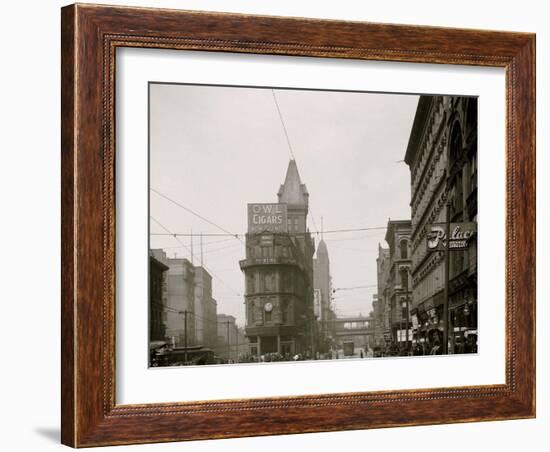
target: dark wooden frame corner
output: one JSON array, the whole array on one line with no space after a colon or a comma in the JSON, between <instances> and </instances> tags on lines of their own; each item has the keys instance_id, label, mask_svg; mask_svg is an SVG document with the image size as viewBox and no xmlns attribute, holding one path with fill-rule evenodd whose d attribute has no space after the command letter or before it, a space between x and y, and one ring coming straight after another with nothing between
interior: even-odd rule
<instances>
[{"instance_id":1,"label":"dark wooden frame corner","mask_svg":"<svg viewBox=\"0 0 550 452\"><path fill-rule=\"evenodd\" d=\"M62 8L62 361L62 443L76 447L340 430L535 417L535 38L534 34L225 14L76 4ZM506 71L507 138L506 149L506 384L498 385L254 399L119 406L115 402L114 318L115 292L114 66L117 47L140 47L306 56L503 67Z\"/></svg>"}]
</instances>

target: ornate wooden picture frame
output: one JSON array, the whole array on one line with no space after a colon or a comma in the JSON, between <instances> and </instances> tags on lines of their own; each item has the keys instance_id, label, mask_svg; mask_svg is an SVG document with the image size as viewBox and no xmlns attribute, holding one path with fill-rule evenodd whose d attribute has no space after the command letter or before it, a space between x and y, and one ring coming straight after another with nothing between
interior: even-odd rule
<instances>
[{"instance_id":1,"label":"ornate wooden picture frame","mask_svg":"<svg viewBox=\"0 0 550 452\"><path fill-rule=\"evenodd\" d=\"M189 440L493 420L535 417L535 38L534 34L303 19L75 4L62 9L62 399L62 443L75 447ZM115 404L115 83L116 49L122 47L226 52L499 67L506 69L506 374L505 384L497 385L296 396L251 399L133 405Z\"/></svg>"}]
</instances>

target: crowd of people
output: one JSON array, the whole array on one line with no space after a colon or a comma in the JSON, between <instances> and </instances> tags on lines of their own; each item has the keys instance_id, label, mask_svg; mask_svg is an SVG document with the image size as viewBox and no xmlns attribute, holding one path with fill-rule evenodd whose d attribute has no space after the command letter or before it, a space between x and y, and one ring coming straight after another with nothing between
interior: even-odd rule
<instances>
[{"instance_id":1,"label":"crowd of people","mask_svg":"<svg viewBox=\"0 0 550 452\"><path fill-rule=\"evenodd\" d=\"M250 354L240 356L238 363L268 362L302 361L315 360L324 360L337 359L342 355L341 351L333 350L326 353L320 353L318 352L314 354L307 351L304 353L291 354L287 353L283 354L275 352L263 354L259 356Z\"/></svg>"},{"instance_id":2,"label":"crowd of people","mask_svg":"<svg viewBox=\"0 0 550 452\"><path fill-rule=\"evenodd\" d=\"M240 355L236 358L228 358L215 355L210 349L191 351L187 352L187 362L181 361L183 351L179 350L179 359L176 359L177 350L172 350L165 344L161 347L151 348L150 365L154 367L159 366L219 364L283 362L353 358L409 356L443 355L443 348L440 339L437 335L428 340L416 341L408 344L402 343L388 343L382 346L376 346L372 349L368 346L357 348L345 354L343 349L335 347L324 353L318 352L312 353L308 351L296 354L275 352L258 355L249 353ZM470 334L462 338L457 338L454 343L449 343L449 354L468 354L477 353L477 334Z\"/></svg>"},{"instance_id":3,"label":"crowd of people","mask_svg":"<svg viewBox=\"0 0 550 452\"><path fill-rule=\"evenodd\" d=\"M375 348L374 357L406 356L443 355L443 348L440 340L437 337L431 341L415 342L411 344L405 344L399 345L396 343L390 343L383 347L379 347ZM477 334L471 334L463 339L458 339L453 343L449 343L449 354L468 354L477 353Z\"/></svg>"}]
</instances>

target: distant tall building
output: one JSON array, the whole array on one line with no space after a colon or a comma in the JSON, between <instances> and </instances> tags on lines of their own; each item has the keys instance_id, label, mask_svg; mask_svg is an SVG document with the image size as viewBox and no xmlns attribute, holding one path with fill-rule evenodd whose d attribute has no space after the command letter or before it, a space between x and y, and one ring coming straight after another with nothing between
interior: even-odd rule
<instances>
[{"instance_id":1,"label":"distant tall building","mask_svg":"<svg viewBox=\"0 0 550 452\"><path fill-rule=\"evenodd\" d=\"M331 341L335 338L334 333L335 326L330 314L332 310L331 301L332 284L330 270L330 261L326 244L322 239L317 247L316 256L313 260L314 289L319 295L319 311L317 320L320 327L319 336L319 347L321 352L325 352L329 350L331 345Z\"/></svg>"},{"instance_id":2,"label":"distant tall building","mask_svg":"<svg viewBox=\"0 0 550 452\"><path fill-rule=\"evenodd\" d=\"M196 341L195 318L195 268L191 262L184 258L168 258L163 250L157 249L151 250L154 257L168 267L166 280L167 284L166 323L166 337L170 339L177 346L183 346L186 341L188 345L194 345Z\"/></svg>"},{"instance_id":3,"label":"distant tall building","mask_svg":"<svg viewBox=\"0 0 550 452\"><path fill-rule=\"evenodd\" d=\"M166 274L168 267L150 254L149 261L149 341L164 341L166 337L166 316L167 294Z\"/></svg>"},{"instance_id":4,"label":"distant tall building","mask_svg":"<svg viewBox=\"0 0 550 452\"><path fill-rule=\"evenodd\" d=\"M249 204L249 225L246 240L246 259L240 261L240 266L245 275L246 335L250 343L250 353L254 355L277 352L283 354L314 353L316 346L316 325L313 309L313 264L314 242L307 228L307 220L309 197L305 184L302 185L295 160L290 160L288 167L286 177L278 192L278 203L270 204Z\"/></svg>"}]
</instances>

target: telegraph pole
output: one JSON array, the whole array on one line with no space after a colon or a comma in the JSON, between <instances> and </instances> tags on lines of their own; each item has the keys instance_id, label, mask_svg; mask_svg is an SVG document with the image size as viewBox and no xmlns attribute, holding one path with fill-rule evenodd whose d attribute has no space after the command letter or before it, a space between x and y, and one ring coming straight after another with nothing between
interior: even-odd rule
<instances>
[{"instance_id":1,"label":"telegraph pole","mask_svg":"<svg viewBox=\"0 0 550 452\"><path fill-rule=\"evenodd\" d=\"M239 339L238 328L236 324L234 325L235 333L235 363L238 363L239 361Z\"/></svg>"},{"instance_id":2,"label":"telegraph pole","mask_svg":"<svg viewBox=\"0 0 550 452\"><path fill-rule=\"evenodd\" d=\"M447 201L446 206L446 216L445 225L446 229L444 253L445 253L444 295L443 316L444 323L443 324L443 335L442 354L448 354L449 328L449 281L450 259L450 211L451 205L450 201Z\"/></svg>"},{"instance_id":3,"label":"telegraph pole","mask_svg":"<svg viewBox=\"0 0 550 452\"><path fill-rule=\"evenodd\" d=\"M230 359L230 331L229 326L230 328L230 322L228 321L226 322L227 334L227 349L228 363Z\"/></svg>"},{"instance_id":4,"label":"telegraph pole","mask_svg":"<svg viewBox=\"0 0 550 452\"><path fill-rule=\"evenodd\" d=\"M184 338L184 349L185 347L184 355L184 359L186 364L187 364L188 358L188 338L187 319L187 315L188 311L184 309L184 333L185 331Z\"/></svg>"}]
</instances>

